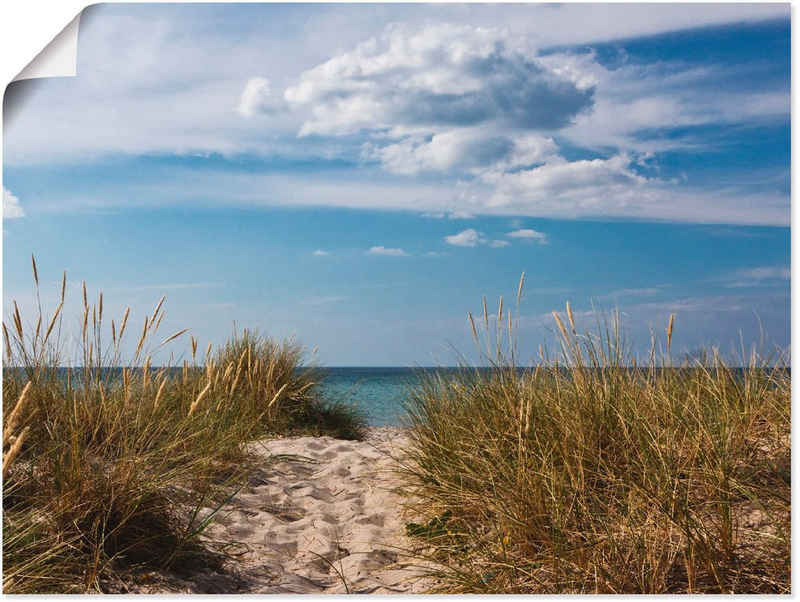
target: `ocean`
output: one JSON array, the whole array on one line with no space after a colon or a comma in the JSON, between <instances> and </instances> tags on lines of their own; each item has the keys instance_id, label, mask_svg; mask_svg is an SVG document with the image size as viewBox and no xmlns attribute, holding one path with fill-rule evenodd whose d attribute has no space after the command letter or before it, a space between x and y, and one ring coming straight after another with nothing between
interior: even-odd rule
<instances>
[{"instance_id":1,"label":"ocean","mask_svg":"<svg viewBox=\"0 0 800 602\"><path fill-rule=\"evenodd\" d=\"M410 386L417 384L421 369L400 367L341 367L341 368L324 368L325 377L322 382L321 393L328 401L340 401L354 405L362 412L371 426L401 426L403 411L403 404Z\"/></svg>"}]
</instances>

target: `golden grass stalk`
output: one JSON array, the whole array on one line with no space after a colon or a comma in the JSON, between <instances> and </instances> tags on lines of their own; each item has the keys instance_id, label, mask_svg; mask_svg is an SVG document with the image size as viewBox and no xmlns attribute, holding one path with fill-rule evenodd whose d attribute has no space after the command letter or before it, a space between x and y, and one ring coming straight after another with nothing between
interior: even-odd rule
<instances>
[{"instance_id":1,"label":"golden grass stalk","mask_svg":"<svg viewBox=\"0 0 800 602\"><path fill-rule=\"evenodd\" d=\"M62 300L59 304L54 312L47 329L44 337L43 344L47 342L53 330L57 320L63 308L64 301Z\"/></svg>"},{"instance_id":2,"label":"golden grass stalk","mask_svg":"<svg viewBox=\"0 0 800 602\"><path fill-rule=\"evenodd\" d=\"M564 326L557 312L553 310L552 314L557 325L561 333L564 340L568 341L569 339L566 328Z\"/></svg>"},{"instance_id":3,"label":"golden grass stalk","mask_svg":"<svg viewBox=\"0 0 800 602\"><path fill-rule=\"evenodd\" d=\"M163 376L161 383L158 388L153 403L154 409L157 409L162 396L168 382L168 378Z\"/></svg>"},{"instance_id":4,"label":"golden grass stalk","mask_svg":"<svg viewBox=\"0 0 800 602\"><path fill-rule=\"evenodd\" d=\"M34 255L32 253L31 255L31 259L34 278L35 284L37 288L39 284L39 283L37 267Z\"/></svg>"},{"instance_id":5,"label":"golden grass stalk","mask_svg":"<svg viewBox=\"0 0 800 602\"><path fill-rule=\"evenodd\" d=\"M5 347L7 358L10 362L12 356L12 352L11 348L9 334L5 322L2 322L3 335Z\"/></svg>"},{"instance_id":6,"label":"golden grass stalk","mask_svg":"<svg viewBox=\"0 0 800 602\"><path fill-rule=\"evenodd\" d=\"M191 405L188 413L188 417L192 415L199 404L207 394L211 387L212 382L208 382L201 392L198 395L194 401Z\"/></svg>"},{"instance_id":7,"label":"golden grass stalk","mask_svg":"<svg viewBox=\"0 0 800 602\"><path fill-rule=\"evenodd\" d=\"M471 312L468 312L468 319L470 323L473 337L477 345L479 342L478 335L473 316L472 316Z\"/></svg>"},{"instance_id":8,"label":"golden grass stalk","mask_svg":"<svg viewBox=\"0 0 800 602\"><path fill-rule=\"evenodd\" d=\"M181 336L189 330L188 328L185 328L164 339L160 344L159 346L163 346ZM193 355L194 357L194 352Z\"/></svg>"},{"instance_id":9,"label":"golden grass stalk","mask_svg":"<svg viewBox=\"0 0 800 602\"><path fill-rule=\"evenodd\" d=\"M272 398L270 402L268 403L267 407L270 408L276 403L281 395L287 387L289 383L284 383L281 387L275 394Z\"/></svg>"},{"instance_id":10,"label":"golden grass stalk","mask_svg":"<svg viewBox=\"0 0 800 602\"><path fill-rule=\"evenodd\" d=\"M8 417L4 422L3 435L4 442L7 442L9 437L13 434L14 429L15 429L25 407L29 392L31 388L32 382L28 381L20 394L14 407Z\"/></svg>"},{"instance_id":11,"label":"golden grass stalk","mask_svg":"<svg viewBox=\"0 0 800 602\"><path fill-rule=\"evenodd\" d=\"M8 452L3 457L3 469L2 474L4 478L6 476L16 457L22 448L22 447L29 432L29 428L27 425L21 433L17 436Z\"/></svg>"},{"instance_id":12,"label":"golden grass stalk","mask_svg":"<svg viewBox=\"0 0 800 602\"><path fill-rule=\"evenodd\" d=\"M576 333L575 323L573 313L569 301L566 301L566 311L573 335Z\"/></svg>"},{"instance_id":13,"label":"golden grass stalk","mask_svg":"<svg viewBox=\"0 0 800 602\"><path fill-rule=\"evenodd\" d=\"M23 339L23 334L22 323L18 306L15 299L13 302L14 308L14 313L13 317L16 330L17 330L17 334L20 339Z\"/></svg>"},{"instance_id":14,"label":"golden grass stalk","mask_svg":"<svg viewBox=\"0 0 800 602\"><path fill-rule=\"evenodd\" d=\"M667 331L667 349L670 349L674 323L675 314L671 314L669 320Z\"/></svg>"},{"instance_id":15,"label":"golden grass stalk","mask_svg":"<svg viewBox=\"0 0 800 602\"><path fill-rule=\"evenodd\" d=\"M156 319L162 306L166 299L166 295L162 295L154 310L151 318L150 319L151 323L155 322Z\"/></svg>"},{"instance_id":16,"label":"golden grass stalk","mask_svg":"<svg viewBox=\"0 0 800 602\"><path fill-rule=\"evenodd\" d=\"M130 312L130 307L126 307L121 321L119 333L119 340L121 341L124 335L124 334L129 316Z\"/></svg>"}]
</instances>

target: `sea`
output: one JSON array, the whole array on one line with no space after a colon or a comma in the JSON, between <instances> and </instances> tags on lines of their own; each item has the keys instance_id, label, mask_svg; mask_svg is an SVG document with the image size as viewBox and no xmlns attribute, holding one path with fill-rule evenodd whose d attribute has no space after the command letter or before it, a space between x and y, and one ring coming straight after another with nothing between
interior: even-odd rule
<instances>
[{"instance_id":1,"label":"sea","mask_svg":"<svg viewBox=\"0 0 800 602\"><path fill-rule=\"evenodd\" d=\"M424 369L400 367L338 367L323 369L324 376L320 390L323 397L329 401L346 403L355 406L364 416L370 426L402 426L405 402L410 388L418 384L420 376Z\"/></svg>"}]
</instances>

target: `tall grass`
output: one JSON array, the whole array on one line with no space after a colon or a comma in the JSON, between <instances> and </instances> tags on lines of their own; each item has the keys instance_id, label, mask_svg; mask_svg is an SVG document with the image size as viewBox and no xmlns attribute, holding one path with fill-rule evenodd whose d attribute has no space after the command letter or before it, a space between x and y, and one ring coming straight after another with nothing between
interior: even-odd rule
<instances>
[{"instance_id":1,"label":"tall grass","mask_svg":"<svg viewBox=\"0 0 800 602\"><path fill-rule=\"evenodd\" d=\"M673 366L670 354L673 318L669 320L663 354L654 346L647 364L639 367L624 345L617 315L594 333L580 334L568 304L565 317L554 313L562 352L551 361L543 351L537 366L519 371L508 341L513 339L512 319L504 329L492 328L485 308L483 328L472 327L477 342L487 344L491 370L463 370L455 377L432 373L411 394L408 407L412 457L404 474L420 502L417 509L426 520L410 526L408 533L426 538L446 592L501 593L559 593L790 592L790 376L785 362L767 363L753 354L743 369L730 368L713 349L705 360ZM502 301L497 322L503 324Z\"/></svg>"},{"instance_id":2,"label":"tall grass","mask_svg":"<svg viewBox=\"0 0 800 602\"><path fill-rule=\"evenodd\" d=\"M165 312L163 297L134 333L135 352L123 363L123 344L134 331L128 309L118 321L104 315L102 294L90 304L84 284L78 365L66 369L61 336L67 277L63 277L58 308L46 316L41 307L27 329L15 301L7 324L3 323L5 354L3 381L3 585L4 593L105 591L121 580L134 579L140 567L183 569L220 563L223 558L198 539L210 519L241 484L249 464L247 442L266 436L310 429L360 436L361 420L347 408L331 407L318 399L318 373L303 368L303 348L291 341L279 343L245 330L215 352L209 346L201 363L197 358L197 341L191 337L192 358L179 367L151 367L152 352L187 334L184 330L162 338L158 330ZM37 299L40 291L36 262L32 262Z\"/></svg>"}]
</instances>

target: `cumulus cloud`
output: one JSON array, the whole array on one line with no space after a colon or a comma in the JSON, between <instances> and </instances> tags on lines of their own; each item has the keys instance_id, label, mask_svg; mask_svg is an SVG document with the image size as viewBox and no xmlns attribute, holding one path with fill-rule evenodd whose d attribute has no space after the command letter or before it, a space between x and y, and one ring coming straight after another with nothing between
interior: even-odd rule
<instances>
[{"instance_id":1,"label":"cumulus cloud","mask_svg":"<svg viewBox=\"0 0 800 602\"><path fill-rule=\"evenodd\" d=\"M251 117L259 113L272 113L280 110L285 107L282 99L272 94L269 80L263 77L254 77L249 79L244 88L241 95L239 104L237 108L238 113L244 117Z\"/></svg>"},{"instance_id":2,"label":"cumulus cloud","mask_svg":"<svg viewBox=\"0 0 800 602\"><path fill-rule=\"evenodd\" d=\"M471 228L463 231L457 234L446 236L444 238L445 242L450 245L466 247L474 247L480 244L483 244L487 241L483 234Z\"/></svg>"},{"instance_id":3,"label":"cumulus cloud","mask_svg":"<svg viewBox=\"0 0 800 602\"><path fill-rule=\"evenodd\" d=\"M12 219L24 217L25 214L23 209L19 202L19 199L7 189L3 186L3 219Z\"/></svg>"},{"instance_id":4,"label":"cumulus cloud","mask_svg":"<svg viewBox=\"0 0 800 602\"><path fill-rule=\"evenodd\" d=\"M505 41L506 33L499 29L443 24L437 24L414 30L397 26L387 28L381 36L372 38L302 74L298 84L286 89L285 98L291 105L312 107L311 116L303 125L300 134L346 134L358 131L438 126L472 126L490 121L498 121L514 128L553 130L562 127L592 103L592 88L579 88L570 80L560 76L523 49L509 47Z\"/></svg>"},{"instance_id":5,"label":"cumulus cloud","mask_svg":"<svg viewBox=\"0 0 800 602\"><path fill-rule=\"evenodd\" d=\"M460 170L478 174L488 166L498 169L510 169L543 161L556 155L557 147L551 138L535 134L504 133L501 129L481 127L449 130L433 134L414 134L392 143L381 146L370 142L365 146L363 154L365 158L378 160L388 171L399 174L414 174L422 172L441 172Z\"/></svg>"},{"instance_id":6,"label":"cumulus cloud","mask_svg":"<svg viewBox=\"0 0 800 602\"><path fill-rule=\"evenodd\" d=\"M490 206L524 209L523 213L536 214L586 215L616 209L623 209L650 201L661 182L654 178L648 178L637 173L632 164L632 159L624 153L610 158L572 161L558 160L529 169L512 172L493 172L483 178L494 185L494 191L489 201Z\"/></svg>"},{"instance_id":7,"label":"cumulus cloud","mask_svg":"<svg viewBox=\"0 0 800 602\"><path fill-rule=\"evenodd\" d=\"M70 163L119 156L182 154L234 158L243 154L289 162L328 163L339 170L335 178L321 169L312 175L241 173L229 168L225 178L209 177L208 203L310 204L386 209L395 208L427 212L569 217L593 216L709 222L787 225L789 220L788 163L780 187L748 185L749 169L731 177L727 190L712 190L656 177L658 152L691 146L694 155L710 147L703 125L789 123L789 75L761 85L716 86L742 77L736 70L761 69L742 60L680 63L655 57L613 63L585 47L590 43L704 25L790 18L786 5L624 6L577 5L416 6L414 12L400 6L368 14L358 6L293 7L274 15L282 30L278 34L268 18L252 20L243 31L233 27L208 28L210 14L187 7L120 9L98 6L81 33L82 72L67 85L58 81L36 82L36 94L29 94L5 135L7 166L42 165L54 161ZM116 196L120 205L147 202L179 205L187 197L185 183L171 194L135 196L109 185L99 200L80 191L51 196L52 211L67 211ZM392 187L391 197L359 193L360 187ZM214 15L239 24L235 7ZM590 159L574 160L564 150L565 143ZM282 190L258 188L268 177L279 182ZM230 181L250 180L229 197ZM655 153L652 170L639 169L643 160ZM291 178L302 180L303 195L287 183ZM30 90L33 83L16 82L9 90ZM339 189L342 184L361 195L356 201Z\"/></svg>"},{"instance_id":8,"label":"cumulus cloud","mask_svg":"<svg viewBox=\"0 0 800 602\"><path fill-rule=\"evenodd\" d=\"M507 233L508 237L538 242L540 244L547 244L548 238L546 234L532 229L519 229L514 231Z\"/></svg>"},{"instance_id":9,"label":"cumulus cloud","mask_svg":"<svg viewBox=\"0 0 800 602\"><path fill-rule=\"evenodd\" d=\"M330 252L320 249L316 249L312 254L312 255L317 256L329 256Z\"/></svg>"},{"instance_id":10,"label":"cumulus cloud","mask_svg":"<svg viewBox=\"0 0 800 602\"><path fill-rule=\"evenodd\" d=\"M367 252L367 254L372 255L392 256L399 257L409 255L401 248L389 248L382 246L372 246Z\"/></svg>"}]
</instances>

